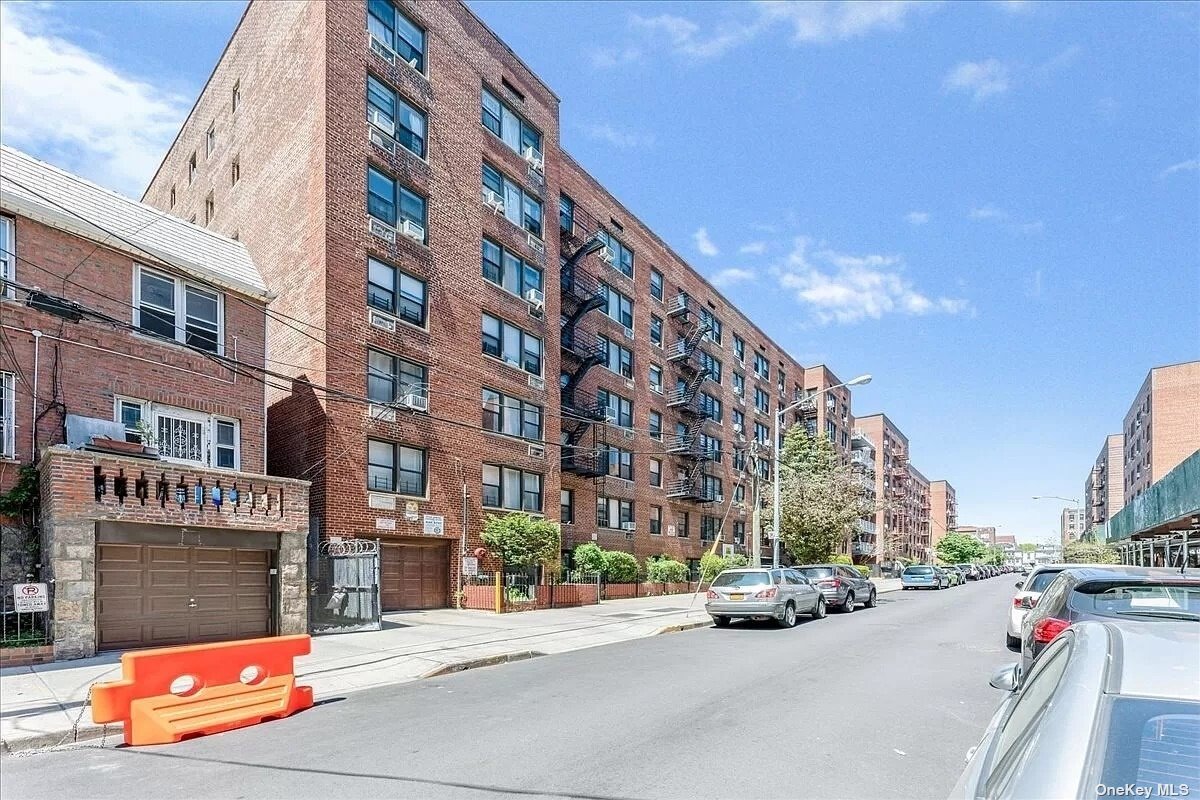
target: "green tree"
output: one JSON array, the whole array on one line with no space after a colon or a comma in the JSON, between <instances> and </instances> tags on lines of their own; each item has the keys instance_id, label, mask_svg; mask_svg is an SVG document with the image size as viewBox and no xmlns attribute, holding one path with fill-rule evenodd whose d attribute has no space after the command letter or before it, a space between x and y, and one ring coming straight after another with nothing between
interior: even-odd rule
<instances>
[{"instance_id":1,"label":"green tree","mask_svg":"<svg viewBox=\"0 0 1200 800\"><path fill-rule=\"evenodd\" d=\"M1035 553L1037 549L1037 545L1034 543L1020 543L1019 548L1021 552L1027 554L1031 553Z\"/></svg>"},{"instance_id":2,"label":"green tree","mask_svg":"<svg viewBox=\"0 0 1200 800\"><path fill-rule=\"evenodd\" d=\"M1105 544L1091 542L1078 541L1067 544L1063 549L1063 563L1112 564L1119 563L1119 558L1114 549Z\"/></svg>"},{"instance_id":3,"label":"green tree","mask_svg":"<svg viewBox=\"0 0 1200 800\"><path fill-rule=\"evenodd\" d=\"M983 557L983 563L990 565L1000 565L1004 563L1006 559L1006 555L1003 549L996 546L985 548L985 554Z\"/></svg>"},{"instance_id":4,"label":"green tree","mask_svg":"<svg viewBox=\"0 0 1200 800\"><path fill-rule=\"evenodd\" d=\"M810 436L804 426L796 425L790 428L785 438L781 458L780 491L781 541L793 558L802 563L827 562L852 535L860 518L874 512L875 508L849 465L842 464L831 442L825 437Z\"/></svg>"},{"instance_id":5,"label":"green tree","mask_svg":"<svg viewBox=\"0 0 1200 800\"><path fill-rule=\"evenodd\" d=\"M539 564L546 565L556 564L560 555L561 531L558 523L518 512L514 512L501 516L489 515L481 535L482 541L492 553L498 555L505 567L532 567Z\"/></svg>"},{"instance_id":6,"label":"green tree","mask_svg":"<svg viewBox=\"0 0 1200 800\"><path fill-rule=\"evenodd\" d=\"M964 533L951 532L942 537L936 545L936 553L938 558L948 564L970 563L985 556L987 549L986 545L975 537Z\"/></svg>"},{"instance_id":7,"label":"green tree","mask_svg":"<svg viewBox=\"0 0 1200 800\"><path fill-rule=\"evenodd\" d=\"M666 583L687 581L689 572L685 564L665 556L659 558L649 557L646 562L647 581L658 582Z\"/></svg>"},{"instance_id":8,"label":"green tree","mask_svg":"<svg viewBox=\"0 0 1200 800\"><path fill-rule=\"evenodd\" d=\"M603 558L604 565L602 574L605 581L613 583L631 583L638 581L639 565L637 558L628 552L620 551L603 551Z\"/></svg>"}]
</instances>

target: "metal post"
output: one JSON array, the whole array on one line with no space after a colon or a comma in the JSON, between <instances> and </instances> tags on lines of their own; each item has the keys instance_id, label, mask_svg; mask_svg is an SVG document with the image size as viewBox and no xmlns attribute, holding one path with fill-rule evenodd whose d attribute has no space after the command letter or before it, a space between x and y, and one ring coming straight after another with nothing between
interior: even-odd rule
<instances>
[{"instance_id":1,"label":"metal post","mask_svg":"<svg viewBox=\"0 0 1200 800\"><path fill-rule=\"evenodd\" d=\"M752 472L752 501L753 505L752 516L752 547L751 566L758 567L762 566L761 543L762 530L761 521L760 483L759 479L757 441L751 444Z\"/></svg>"},{"instance_id":2,"label":"metal post","mask_svg":"<svg viewBox=\"0 0 1200 800\"><path fill-rule=\"evenodd\" d=\"M502 613L503 607L503 592L504 588L502 584L503 573L497 570L494 574L495 591L494 594L494 607L495 613Z\"/></svg>"},{"instance_id":3,"label":"metal post","mask_svg":"<svg viewBox=\"0 0 1200 800\"><path fill-rule=\"evenodd\" d=\"M780 480L780 452L781 448L778 441L778 432L782 423L782 408L775 413L775 427L772 434L775 438L773 445L773 470L772 474L773 488L773 532L774 540L773 545L772 568L778 568L780 563L780 537L781 520L780 497L781 493Z\"/></svg>"}]
</instances>

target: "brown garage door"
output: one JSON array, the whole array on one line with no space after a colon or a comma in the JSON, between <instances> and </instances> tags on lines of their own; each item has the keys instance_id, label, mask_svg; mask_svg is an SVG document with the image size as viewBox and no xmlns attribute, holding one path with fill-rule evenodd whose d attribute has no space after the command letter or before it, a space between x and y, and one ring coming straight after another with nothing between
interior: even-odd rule
<instances>
[{"instance_id":1,"label":"brown garage door","mask_svg":"<svg viewBox=\"0 0 1200 800\"><path fill-rule=\"evenodd\" d=\"M449 561L448 542L383 543L380 568L381 578L381 608L386 611L437 608L447 607L448 601Z\"/></svg>"},{"instance_id":2,"label":"brown garage door","mask_svg":"<svg viewBox=\"0 0 1200 800\"><path fill-rule=\"evenodd\" d=\"M170 645L255 637L270 635L270 552L266 550L207 547L187 547L140 544L97 543L97 647L102 650Z\"/></svg>"}]
</instances>

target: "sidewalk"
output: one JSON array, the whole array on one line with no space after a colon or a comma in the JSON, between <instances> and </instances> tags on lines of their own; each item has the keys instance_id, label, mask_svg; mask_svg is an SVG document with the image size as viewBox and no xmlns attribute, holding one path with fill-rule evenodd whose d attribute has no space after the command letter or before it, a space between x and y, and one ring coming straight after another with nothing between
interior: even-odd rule
<instances>
[{"instance_id":1,"label":"sidewalk","mask_svg":"<svg viewBox=\"0 0 1200 800\"><path fill-rule=\"evenodd\" d=\"M317 702L354 691L407 682L466 669L607 644L709 625L702 593L606 601L599 605L504 614L482 611L446 609L385 614L382 631L312 637L312 654L296 660L297 677L313 688ZM0 749L6 752L56 746L103 735L120 737L120 726L98 726L92 721L86 698L92 683L120 678L119 652L91 658L0 670ZM899 589L899 580L883 579L874 581L880 593Z\"/></svg>"}]
</instances>

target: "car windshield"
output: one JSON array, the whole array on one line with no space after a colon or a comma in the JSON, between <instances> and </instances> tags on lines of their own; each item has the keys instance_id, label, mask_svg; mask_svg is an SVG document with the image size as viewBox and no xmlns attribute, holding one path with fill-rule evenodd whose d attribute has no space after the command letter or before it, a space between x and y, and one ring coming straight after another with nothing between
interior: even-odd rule
<instances>
[{"instance_id":1,"label":"car windshield","mask_svg":"<svg viewBox=\"0 0 1200 800\"><path fill-rule=\"evenodd\" d=\"M767 585L771 583L769 573L756 571L750 572L726 572L717 576L712 585L718 587L738 587Z\"/></svg>"},{"instance_id":2,"label":"car windshield","mask_svg":"<svg viewBox=\"0 0 1200 800\"><path fill-rule=\"evenodd\" d=\"M1161 583L1121 583L1109 581L1084 584L1076 588L1070 601L1072 608L1086 612L1110 615L1176 618L1196 620L1200 621L1200 585L1195 582Z\"/></svg>"},{"instance_id":3,"label":"car windshield","mask_svg":"<svg viewBox=\"0 0 1200 800\"><path fill-rule=\"evenodd\" d=\"M1200 786L1200 760L1197 756L1197 743L1200 739L1200 703L1172 700L1157 700L1121 697L1114 700L1106 740L1105 754L1099 785L1116 787L1130 785L1145 792L1139 796L1154 796L1156 786Z\"/></svg>"},{"instance_id":4,"label":"car windshield","mask_svg":"<svg viewBox=\"0 0 1200 800\"><path fill-rule=\"evenodd\" d=\"M1041 571L1036 574L1022 587L1022 591L1042 593L1048 585L1059 575L1060 570L1054 570L1052 571Z\"/></svg>"},{"instance_id":5,"label":"car windshield","mask_svg":"<svg viewBox=\"0 0 1200 800\"><path fill-rule=\"evenodd\" d=\"M933 574L934 571L932 567L926 566L912 566L905 568L903 575L928 575Z\"/></svg>"},{"instance_id":6,"label":"car windshield","mask_svg":"<svg viewBox=\"0 0 1200 800\"><path fill-rule=\"evenodd\" d=\"M833 567L806 567L799 570L810 579L819 579L829 577L835 573Z\"/></svg>"}]
</instances>

